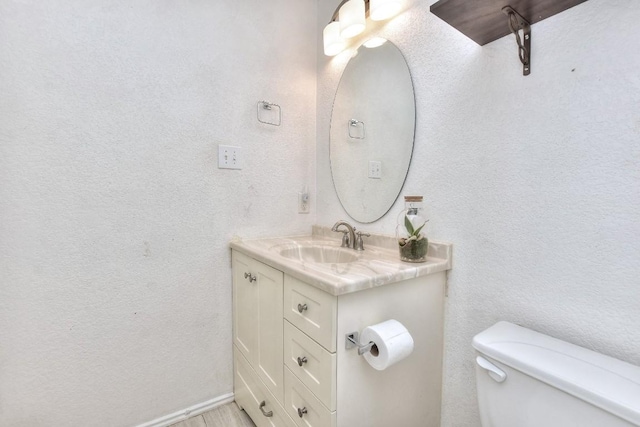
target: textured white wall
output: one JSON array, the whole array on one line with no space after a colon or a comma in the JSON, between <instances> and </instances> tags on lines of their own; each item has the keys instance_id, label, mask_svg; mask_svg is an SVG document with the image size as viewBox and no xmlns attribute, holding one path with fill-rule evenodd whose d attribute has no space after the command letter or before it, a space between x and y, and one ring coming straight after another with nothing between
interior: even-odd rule
<instances>
[{"instance_id":1,"label":"textured white wall","mask_svg":"<svg viewBox=\"0 0 640 427\"><path fill-rule=\"evenodd\" d=\"M228 241L235 233L250 236L293 234L309 230L314 215L297 215L297 191L304 185L315 188L316 1L312 0L173 1L165 0L16 1L0 0L0 426L127 426L144 422L232 391L231 316L231 280ZM241 145L246 157L243 171L217 170L217 144ZM283 106L283 125L277 129L256 122L256 102L263 98Z\"/></svg>"},{"instance_id":2,"label":"textured white wall","mask_svg":"<svg viewBox=\"0 0 640 427\"><path fill-rule=\"evenodd\" d=\"M505 37L481 48L429 12L430 2L415 1L407 12L379 30L402 49L413 75L417 102L417 126L414 156L403 194L424 194L429 213L431 238L454 242L454 267L450 274L446 321L446 356L444 372L443 426L478 426L471 342L472 336L499 320L512 321L638 365L640 361L640 223L640 50L637 23L640 19L640 3L636 0L591 0L533 26L532 75L522 77L514 37ZM329 169L328 140L332 99L347 57L326 58L319 52L317 141L318 195L318 223L328 225L345 214L334 193ZM381 220L361 228L393 234L399 203ZM338 0L321 4L318 13L319 29L328 21Z\"/></svg>"}]
</instances>

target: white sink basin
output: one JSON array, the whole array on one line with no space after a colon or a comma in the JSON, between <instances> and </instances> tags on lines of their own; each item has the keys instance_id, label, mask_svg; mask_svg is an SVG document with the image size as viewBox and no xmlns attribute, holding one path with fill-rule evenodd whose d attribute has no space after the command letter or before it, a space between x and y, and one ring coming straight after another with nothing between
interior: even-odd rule
<instances>
[{"instance_id":1,"label":"white sink basin","mask_svg":"<svg viewBox=\"0 0 640 427\"><path fill-rule=\"evenodd\" d=\"M358 260L358 257L352 249L346 249L329 246L317 246L299 246L287 248L280 250L280 255L284 257L304 262L325 263L350 263Z\"/></svg>"}]
</instances>

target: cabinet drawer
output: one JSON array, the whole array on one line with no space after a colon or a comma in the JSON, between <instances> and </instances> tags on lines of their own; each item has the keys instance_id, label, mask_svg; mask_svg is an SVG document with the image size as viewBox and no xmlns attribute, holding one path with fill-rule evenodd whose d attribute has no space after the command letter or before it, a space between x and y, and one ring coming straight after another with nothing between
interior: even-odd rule
<instances>
[{"instance_id":1,"label":"cabinet drawer","mask_svg":"<svg viewBox=\"0 0 640 427\"><path fill-rule=\"evenodd\" d=\"M267 389L252 369L247 361L238 349L234 345L234 389L235 399L239 406L244 409L258 427L295 427L295 423L291 419L284 409ZM263 416L263 411L267 413L271 412L271 417ZM262 402L265 402L264 407L260 408Z\"/></svg>"},{"instance_id":2,"label":"cabinet drawer","mask_svg":"<svg viewBox=\"0 0 640 427\"><path fill-rule=\"evenodd\" d=\"M285 367L285 410L299 427L336 427L336 411L331 412L316 398L312 392L303 385L289 369Z\"/></svg>"},{"instance_id":3,"label":"cabinet drawer","mask_svg":"<svg viewBox=\"0 0 640 427\"><path fill-rule=\"evenodd\" d=\"M336 328L337 298L331 295L290 276L284 275L284 316L289 322L308 335L332 353L336 351Z\"/></svg>"},{"instance_id":4,"label":"cabinet drawer","mask_svg":"<svg viewBox=\"0 0 640 427\"><path fill-rule=\"evenodd\" d=\"M336 411L336 354L329 352L290 323L285 320L284 335L284 358L285 364L298 379L331 411Z\"/></svg>"}]
</instances>

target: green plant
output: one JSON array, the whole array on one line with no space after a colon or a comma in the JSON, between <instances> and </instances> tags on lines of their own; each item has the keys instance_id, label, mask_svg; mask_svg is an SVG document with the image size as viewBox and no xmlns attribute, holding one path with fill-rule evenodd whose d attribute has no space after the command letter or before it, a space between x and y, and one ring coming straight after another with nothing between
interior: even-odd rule
<instances>
[{"instance_id":1,"label":"green plant","mask_svg":"<svg viewBox=\"0 0 640 427\"><path fill-rule=\"evenodd\" d=\"M425 236L421 234L421 231L428 221L426 221L419 227L415 228L407 215L405 215L404 224L409 237L400 237L398 241L399 245L401 260L411 262L425 262L428 249L428 240Z\"/></svg>"},{"instance_id":2,"label":"green plant","mask_svg":"<svg viewBox=\"0 0 640 427\"><path fill-rule=\"evenodd\" d=\"M411 221L407 215L405 215L404 224L406 229L409 234L409 238L406 240L417 240L420 236L420 232L426 224L426 220L421 226L416 229L414 229L414 227Z\"/></svg>"}]
</instances>

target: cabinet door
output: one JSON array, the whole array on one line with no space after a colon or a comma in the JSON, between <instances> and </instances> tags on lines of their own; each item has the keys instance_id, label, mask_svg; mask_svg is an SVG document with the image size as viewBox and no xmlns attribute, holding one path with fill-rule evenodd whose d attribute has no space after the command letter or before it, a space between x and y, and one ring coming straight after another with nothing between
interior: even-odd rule
<instances>
[{"instance_id":1,"label":"cabinet door","mask_svg":"<svg viewBox=\"0 0 640 427\"><path fill-rule=\"evenodd\" d=\"M257 335L256 325L258 321L257 303L257 285L256 272L252 270L252 259L238 252L233 251L232 256L233 278L233 340L240 352L251 362L256 359Z\"/></svg>"},{"instance_id":2,"label":"cabinet door","mask_svg":"<svg viewBox=\"0 0 640 427\"><path fill-rule=\"evenodd\" d=\"M234 342L239 351L244 355L265 385L281 403L284 399L283 334L283 273L234 250L232 254L233 272L233 332Z\"/></svg>"},{"instance_id":3,"label":"cabinet door","mask_svg":"<svg viewBox=\"0 0 640 427\"><path fill-rule=\"evenodd\" d=\"M257 313L258 317L256 326L257 330L256 338L257 342L254 362L254 367L259 377L278 400L282 403L284 399L283 332L283 273L259 262L255 261L253 268L257 276Z\"/></svg>"}]
</instances>

